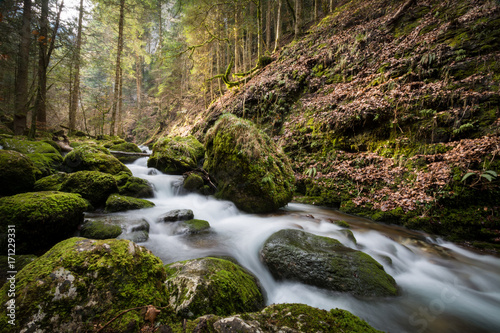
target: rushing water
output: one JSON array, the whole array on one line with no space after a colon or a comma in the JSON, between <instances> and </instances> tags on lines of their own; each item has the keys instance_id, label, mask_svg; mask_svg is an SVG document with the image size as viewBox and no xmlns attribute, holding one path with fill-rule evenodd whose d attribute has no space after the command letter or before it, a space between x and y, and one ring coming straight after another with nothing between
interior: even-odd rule
<instances>
[{"instance_id":1,"label":"rushing water","mask_svg":"<svg viewBox=\"0 0 500 333\"><path fill-rule=\"evenodd\" d=\"M163 174L154 169L146 167L147 158L143 158L128 166L135 176L148 180L155 188L154 208L125 212L127 214L145 218L150 224L149 241L140 244L148 248L166 263L213 255L224 255L232 257L258 277L267 297L267 303L304 303L323 309L339 308L347 310L364 319L377 329L394 332L500 332L500 258L471 252L437 238L395 226L379 224L368 220L313 206L292 203L277 214L267 215L252 215L241 212L230 202L194 194L179 193L179 183L182 177ZM343 293L331 292L294 282L281 282L274 280L259 259L259 251L266 239L275 232L285 228L299 228L314 234L335 238L345 245L368 253L384 266L385 270L394 277L401 290L401 296L381 299L361 300ZM172 209L192 209L196 218L209 221L212 232L207 235L186 237L175 233L175 223L155 223L158 216ZM346 220L350 225L358 244L350 240L332 220Z\"/></svg>"}]
</instances>

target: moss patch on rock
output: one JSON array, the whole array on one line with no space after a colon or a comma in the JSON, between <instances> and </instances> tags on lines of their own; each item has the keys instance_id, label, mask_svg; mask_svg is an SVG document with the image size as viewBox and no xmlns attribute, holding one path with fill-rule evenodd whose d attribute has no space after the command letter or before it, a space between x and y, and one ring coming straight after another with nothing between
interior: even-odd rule
<instances>
[{"instance_id":1,"label":"moss patch on rock","mask_svg":"<svg viewBox=\"0 0 500 333\"><path fill-rule=\"evenodd\" d=\"M85 144L74 149L65 156L63 162L63 170L69 172L84 171L82 170L98 171L114 175L123 171L131 175L132 175L131 171L121 162L115 157L111 155L107 149L102 147Z\"/></svg>"},{"instance_id":2,"label":"moss patch on rock","mask_svg":"<svg viewBox=\"0 0 500 333\"><path fill-rule=\"evenodd\" d=\"M256 279L241 267L228 260L208 257L204 258L173 263L166 266L168 277L165 282L169 293L169 303L178 315L185 317L193 317L207 314L228 315L243 312L257 311L263 308L264 300Z\"/></svg>"},{"instance_id":3,"label":"moss patch on rock","mask_svg":"<svg viewBox=\"0 0 500 333\"><path fill-rule=\"evenodd\" d=\"M80 236L82 237L94 239L109 239L118 237L122 232L122 228L118 225L106 223L105 221L86 221L82 226L80 230Z\"/></svg>"},{"instance_id":4,"label":"moss patch on rock","mask_svg":"<svg viewBox=\"0 0 500 333\"><path fill-rule=\"evenodd\" d=\"M125 172L121 172L114 176L118 186L118 193L122 195L139 198L150 198L154 197L154 191L152 186L147 180L132 176Z\"/></svg>"},{"instance_id":5,"label":"moss patch on rock","mask_svg":"<svg viewBox=\"0 0 500 333\"><path fill-rule=\"evenodd\" d=\"M61 191L80 194L84 198L88 200L94 207L99 207L104 206L109 195L118 191L115 179L109 174L97 171L79 171L74 173L69 174L61 185Z\"/></svg>"},{"instance_id":6,"label":"moss patch on rock","mask_svg":"<svg viewBox=\"0 0 500 333\"><path fill-rule=\"evenodd\" d=\"M334 291L347 292L357 296L369 297L394 296L399 293L394 279L384 271L384 267L370 256L362 252L344 246L338 241L334 239L315 235L298 230L286 229L275 233L266 241L260 253L264 262L274 277L281 280L293 280Z\"/></svg>"},{"instance_id":7,"label":"moss patch on rock","mask_svg":"<svg viewBox=\"0 0 500 333\"><path fill-rule=\"evenodd\" d=\"M148 250L129 241L123 240L92 240L81 238L71 238L58 244L42 256L26 266L16 277L16 319L17 329L29 331L60 332L65 331L82 332L95 331L95 324L102 325L124 310L136 307L146 307L149 303L159 307L167 304L166 291L163 282L167 278L161 261ZM110 331L121 332L128 330L139 331L139 327L145 323L144 316L139 316L140 312L130 312L109 326ZM6 312L0 313L0 327L8 327ZM1 290L0 301L4 304L8 301L6 285Z\"/></svg>"},{"instance_id":8,"label":"moss patch on rock","mask_svg":"<svg viewBox=\"0 0 500 333\"><path fill-rule=\"evenodd\" d=\"M69 175L63 172L58 172L58 173L47 176L40 179L35 182L34 186L34 190L37 191L60 191L62 185L68 176Z\"/></svg>"},{"instance_id":9,"label":"moss patch on rock","mask_svg":"<svg viewBox=\"0 0 500 333\"><path fill-rule=\"evenodd\" d=\"M58 242L74 235L78 226L83 222L83 213L88 207L88 202L77 194L67 193L52 191L45 191L43 192L31 192L19 194L12 196L0 198L0 234L3 235L0 239L1 246L7 249L6 242L7 229L9 225L14 225L16 232L16 253L21 254L36 254L46 250Z\"/></svg>"},{"instance_id":10,"label":"moss patch on rock","mask_svg":"<svg viewBox=\"0 0 500 333\"><path fill-rule=\"evenodd\" d=\"M10 195L30 191L32 190L35 182L35 175L38 171L29 158L19 152L8 150L0 150L0 183L2 184L0 187L0 195Z\"/></svg>"},{"instance_id":11,"label":"moss patch on rock","mask_svg":"<svg viewBox=\"0 0 500 333\"><path fill-rule=\"evenodd\" d=\"M210 228L210 225L208 221L196 219L190 219L192 220L183 221L180 223L177 232L185 234L198 234L208 232Z\"/></svg>"},{"instance_id":12,"label":"moss patch on rock","mask_svg":"<svg viewBox=\"0 0 500 333\"><path fill-rule=\"evenodd\" d=\"M153 146L153 151L147 163L148 167L153 167L167 174L180 174L195 169L198 165L199 161L204 157L204 149L202 144L193 136L183 137L177 137L167 137L159 139Z\"/></svg>"},{"instance_id":13,"label":"moss patch on rock","mask_svg":"<svg viewBox=\"0 0 500 333\"><path fill-rule=\"evenodd\" d=\"M252 213L265 213L274 211L288 203L292 198L294 187L294 175L287 157L283 153L266 134L261 131L252 123L230 114L224 114L209 131L206 136L206 159L203 167L217 180L217 188L216 197L233 201L239 209Z\"/></svg>"},{"instance_id":14,"label":"moss patch on rock","mask_svg":"<svg viewBox=\"0 0 500 333\"><path fill-rule=\"evenodd\" d=\"M126 196L118 194L112 194L107 198L105 209L109 212L115 212L131 210L137 209L148 208L155 206L155 204L148 200L131 197Z\"/></svg>"}]
</instances>

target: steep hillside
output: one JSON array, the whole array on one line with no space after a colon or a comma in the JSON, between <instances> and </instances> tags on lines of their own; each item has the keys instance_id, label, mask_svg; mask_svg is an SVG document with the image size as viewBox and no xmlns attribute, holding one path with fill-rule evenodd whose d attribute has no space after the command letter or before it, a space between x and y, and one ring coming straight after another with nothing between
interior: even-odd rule
<instances>
[{"instance_id":1,"label":"steep hillside","mask_svg":"<svg viewBox=\"0 0 500 333\"><path fill-rule=\"evenodd\" d=\"M404 224L409 227L443 235L455 240L473 241L476 246L498 247L500 243L500 112L499 108L500 54L500 4L496 1L427 0L389 1L353 1L340 1L335 12L316 25L301 39L286 46L273 56L273 61L242 86L229 92L208 109L179 121L169 128L170 133L190 130L201 139L209 128L222 113L230 112L258 123L275 138L293 160L297 179L297 201L337 207L346 212L367 216L379 221Z\"/></svg>"}]
</instances>

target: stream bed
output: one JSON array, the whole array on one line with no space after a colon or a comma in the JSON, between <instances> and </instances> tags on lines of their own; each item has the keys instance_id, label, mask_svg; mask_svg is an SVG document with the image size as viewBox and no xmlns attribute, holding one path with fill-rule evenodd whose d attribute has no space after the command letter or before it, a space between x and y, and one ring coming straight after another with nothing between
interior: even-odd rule
<instances>
[{"instance_id":1,"label":"stream bed","mask_svg":"<svg viewBox=\"0 0 500 333\"><path fill-rule=\"evenodd\" d=\"M365 320L378 329L390 332L500 332L500 257L475 253L433 236L396 226L381 224L363 218L347 215L335 210L300 204L290 203L276 214L254 215L241 212L230 202L200 195L183 193L180 186L183 177L163 174L155 169L146 167L147 157L128 165L135 176L148 180L155 188L154 208L118 213L146 219L150 224L149 240L139 244L148 248L166 264L181 260L210 256L231 256L258 278L265 292L267 304L280 303L303 303L323 309L339 308L347 310ZM302 229L307 232L337 239L346 246L366 252L383 265L386 272L393 276L401 290L401 296L379 299L359 299L343 293L332 292L295 282L276 281L259 259L259 251L267 238L277 231L286 228ZM176 234L176 223L155 223L158 216L172 209L192 209L195 218L209 221L212 232L203 235L189 236ZM346 220L355 237L356 243L333 221Z\"/></svg>"}]
</instances>

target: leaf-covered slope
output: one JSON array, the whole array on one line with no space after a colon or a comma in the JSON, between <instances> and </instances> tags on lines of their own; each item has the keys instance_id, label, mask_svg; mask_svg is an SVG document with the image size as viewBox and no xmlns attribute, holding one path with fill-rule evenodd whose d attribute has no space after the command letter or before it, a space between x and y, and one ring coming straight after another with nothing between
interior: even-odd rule
<instances>
[{"instance_id":1,"label":"leaf-covered slope","mask_svg":"<svg viewBox=\"0 0 500 333\"><path fill-rule=\"evenodd\" d=\"M284 47L272 62L240 88L228 93L206 110L195 130L201 138L221 113L228 111L253 120L272 134L292 158L303 201L329 205L384 221L402 222L409 226L464 239L478 239L494 242L500 242L498 211L500 204L499 178L500 132L499 89L500 67L500 4L495 1L378 1L342 1L333 13L326 17L302 38Z\"/></svg>"}]
</instances>

